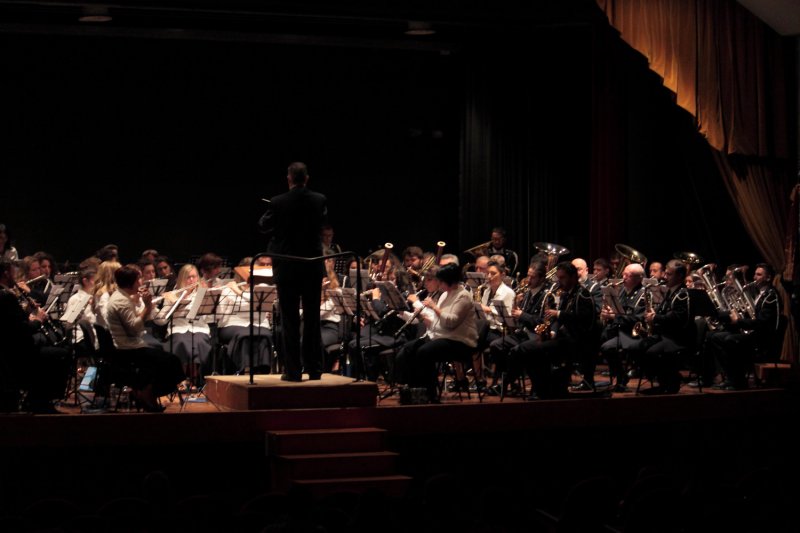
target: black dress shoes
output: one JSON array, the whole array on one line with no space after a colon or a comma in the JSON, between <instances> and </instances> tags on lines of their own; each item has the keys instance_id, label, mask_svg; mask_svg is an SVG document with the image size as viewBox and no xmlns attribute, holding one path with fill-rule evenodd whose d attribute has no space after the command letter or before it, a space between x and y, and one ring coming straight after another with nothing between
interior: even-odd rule
<instances>
[{"instance_id":1,"label":"black dress shoes","mask_svg":"<svg viewBox=\"0 0 800 533\"><path fill-rule=\"evenodd\" d=\"M282 380L280 381L295 382L302 382L302 376L291 376L288 374L282 374L280 379Z\"/></svg>"}]
</instances>

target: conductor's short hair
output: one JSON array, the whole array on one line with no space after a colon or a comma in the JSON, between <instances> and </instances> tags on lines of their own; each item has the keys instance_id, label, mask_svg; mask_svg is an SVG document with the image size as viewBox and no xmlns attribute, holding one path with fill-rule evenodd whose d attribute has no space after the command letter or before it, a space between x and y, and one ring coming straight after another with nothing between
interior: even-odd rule
<instances>
[{"instance_id":1,"label":"conductor's short hair","mask_svg":"<svg viewBox=\"0 0 800 533\"><path fill-rule=\"evenodd\" d=\"M303 185L305 181L308 176L308 172L307 167L304 163L300 162L294 162L288 166L288 175L294 185Z\"/></svg>"}]
</instances>

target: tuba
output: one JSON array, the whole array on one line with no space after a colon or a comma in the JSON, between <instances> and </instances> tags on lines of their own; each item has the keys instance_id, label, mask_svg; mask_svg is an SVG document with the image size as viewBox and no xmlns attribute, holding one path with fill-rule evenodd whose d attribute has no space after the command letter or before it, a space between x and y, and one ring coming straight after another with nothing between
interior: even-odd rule
<instances>
[{"instance_id":1,"label":"tuba","mask_svg":"<svg viewBox=\"0 0 800 533\"><path fill-rule=\"evenodd\" d=\"M620 257L620 261L614 274L614 278L622 278L622 274L624 270L629 264L634 263L642 264L643 268L647 261L647 257L630 246L619 243L615 245L615 250Z\"/></svg>"},{"instance_id":2,"label":"tuba","mask_svg":"<svg viewBox=\"0 0 800 533\"><path fill-rule=\"evenodd\" d=\"M546 280L550 282L554 281L557 263L559 258L564 255L570 253L570 250L561 245L547 242L536 242L532 245L540 252L547 254L548 258L546 269Z\"/></svg>"},{"instance_id":3,"label":"tuba","mask_svg":"<svg viewBox=\"0 0 800 533\"><path fill-rule=\"evenodd\" d=\"M462 253L471 255L475 258L479 257L483 255L488 255L488 252L492 244L491 240L472 247Z\"/></svg>"},{"instance_id":4,"label":"tuba","mask_svg":"<svg viewBox=\"0 0 800 533\"><path fill-rule=\"evenodd\" d=\"M740 316L747 319L756 319L756 314L755 303L748 289L755 284L749 283L743 286L736 275L739 272L745 273L748 267L737 267L732 274L734 284L726 284L723 288L721 293L722 299L729 310L735 312Z\"/></svg>"}]
</instances>

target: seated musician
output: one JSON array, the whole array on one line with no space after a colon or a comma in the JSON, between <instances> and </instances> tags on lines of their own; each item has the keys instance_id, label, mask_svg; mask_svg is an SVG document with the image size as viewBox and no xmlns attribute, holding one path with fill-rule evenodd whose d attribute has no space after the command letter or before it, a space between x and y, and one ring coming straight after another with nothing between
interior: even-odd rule
<instances>
[{"instance_id":1,"label":"seated musician","mask_svg":"<svg viewBox=\"0 0 800 533\"><path fill-rule=\"evenodd\" d=\"M658 262L652 262L649 266L649 277L658 280L659 284L663 284L664 280L664 268L662 263Z\"/></svg>"},{"instance_id":2,"label":"seated musician","mask_svg":"<svg viewBox=\"0 0 800 533\"><path fill-rule=\"evenodd\" d=\"M545 291L546 264L541 262L531 262L527 272L527 287L524 292L516 296L517 306L513 309L512 314L518 321L519 326L516 330L498 338L490 343L490 354L489 361L493 369L493 383L487 392L491 395L499 395L502 384L498 384L498 375L504 375L507 370L508 356L510 350L521 343L535 338L534 328L542 321L542 302Z\"/></svg>"},{"instance_id":3,"label":"seated musician","mask_svg":"<svg viewBox=\"0 0 800 533\"><path fill-rule=\"evenodd\" d=\"M4 224L0 223L0 260L12 261L16 261L19 259L17 250L13 245L12 238L9 232L8 227Z\"/></svg>"},{"instance_id":4,"label":"seated musician","mask_svg":"<svg viewBox=\"0 0 800 533\"><path fill-rule=\"evenodd\" d=\"M624 313L617 315L608 303L604 303L600 316L604 326L601 337L602 343L600 349L603 358L608 362L610 376L616 380L614 392L627 392L628 375L623 368L621 354L626 353L639 343L639 339L632 337L634 325L643 322L645 309L644 292L642 285L644 270L640 264L631 263L623 270L622 287L618 294L618 299Z\"/></svg>"},{"instance_id":5,"label":"seated musician","mask_svg":"<svg viewBox=\"0 0 800 533\"><path fill-rule=\"evenodd\" d=\"M249 287L237 273L234 281L228 283L222 291L220 306L223 312L218 318L218 334L220 344L227 345L227 354L232 362L236 373L243 373L250 364L249 358L250 352L250 292ZM254 354L255 359L253 363L255 373L268 373L271 361L271 355L274 345L270 322L271 311L256 308L254 314L256 326L254 332L257 338ZM257 259L255 265L260 268L271 264L270 257L262 256ZM252 258L244 257L237 266L250 266ZM239 310L234 309L238 300L240 300Z\"/></svg>"},{"instance_id":6,"label":"seated musician","mask_svg":"<svg viewBox=\"0 0 800 533\"><path fill-rule=\"evenodd\" d=\"M158 257L154 261L156 268L157 277L163 279L167 279L168 283L165 287L165 291L170 291L174 289L176 280L176 276L171 263L167 257L162 255Z\"/></svg>"},{"instance_id":7,"label":"seated musician","mask_svg":"<svg viewBox=\"0 0 800 533\"><path fill-rule=\"evenodd\" d=\"M93 292L93 310L96 317L96 324L108 330L106 316L106 307L111 295L117 288L114 274L122 265L115 261L103 261L98 267Z\"/></svg>"},{"instance_id":8,"label":"seated musician","mask_svg":"<svg viewBox=\"0 0 800 533\"><path fill-rule=\"evenodd\" d=\"M608 262L605 258L597 258L593 263L593 278L595 282L599 283L601 287L608 284L608 279L610 275L610 266Z\"/></svg>"},{"instance_id":9,"label":"seated musician","mask_svg":"<svg viewBox=\"0 0 800 533\"><path fill-rule=\"evenodd\" d=\"M679 368L680 362L676 357L678 352L694 345L695 341L694 320L690 313L688 292L684 285L687 270L686 265L679 260L673 259L667 263L665 271L665 283L667 291L661 304L655 309L645 311L645 323L651 332L644 331L644 336L636 350L642 352L641 359L642 371L649 377L658 381L660 387L651 389L655 392L676 393L680 390L681 379Z\"/></svg>"},{"instance_id":10,"label":"seated musician","mask_svg":"<svg viewBox=\"0 0 800 533\"><path fill-rule=\"evenodd\" d=\"M99 346L95 333L94 326L97 321L91 300L96 274L96 269L81 269L79 276L80 289L69 298L64 314L71 314L76 306L88 297L88 301L78 315L78 320L70 334L76 353L79 358L90 356Z\"/></svg>"},{"instance_id":11,"label":"seated musician","mask_svg":"<svg viewBox=\"0 0 800 533\"><path fill-rule=\"evenodd\" d=\"M773 267L766 263L761 263L756 266L753 282L742 287L746 291L753 287L755 291L753 298L755 316L746 316L735 309L719 313L719 320L724 324L724 328L709 334L706 343L706 359L716 358L722 368L726 378L717 388L725 390L738 390L747 388L746 372L747 366L753 362L755 354L760 351L766 351L773 343L778 332L778 326L782 308L781 298L771 283L775 273Z\"/></svg>"},{"instance_id":12,"label":"seated musician","mask_svg":"<svg viewBox=\"0 0 800 533\"><path fill-rule=\"evenodd\" d=\"M46 296L43 291L43 286L38 282L44 280L44 276L41 269L40 261L34 256L25 256L20 263L20 272L17 273L21 282L21 286L26 293L36 301L39 306L44 306L46 300Z\"/></svg>"},{"instance_id":13,"label":"seated musician","mask_svg":"<svg viewBox=\"0 0 800 533\"><path fill-rule=\"evenodd\" d=\"M439 262L439 266L442 267L449 264L453 264L457 266L459 265L459 261L458 257L454 254L443 254L440 258Z\"/></svg>"},{"instance_id":14,"label":"seated musician","mask_svg":"<svg viewBox=\"0 0 800 533\"><path fill-rule=\"evenodd\" d=\"M505 332L505 327L495 308L492 304L496 301L501 301L507 313L511 313L514 305L515 295L514 291L504 283L505 269L492 260L488 266L486 274L486 286L481 296L480 304L486 318L476 320L476 326L478 330L478 353L483 352L493 342L504 336ZM473 360L472 367L479 387L485 387L485 382L482 378L482 361L480 356Z\"/></svg>"},{"instance_id":15,"label":"seated musician","mask_svg":"<svg viewBox=\"0 0 800 533\"><path fill-rule=\"evenodd\" d=\"M549 290L545 297L544 321L536 331L541 331L539 338L522 342L511 350L509 356L509 371L514 375L519 375L524 367L527 371L533 384L534 394L528 399L565 397L572 372L571 364L580 360L584 352L592 348L595 317L595 307L588 290L579 283L577 269L570 262L560 262L555 269L558 282L556 290ZM553 307L553 297L559 295L558 303Z\"/></svg>"},{"instance_id":16,"label":"seated musician","mask_svg":"<svg viewBox=\"0 0 800 533\"><path fill-rule=\"evenodd\" d=\"M342 252L341 248L338 244L334 243L334 228L329 224L325 224L321 230L321 238L323 249L323 255L331 255Z\"/></svg>"},{"instance_id":17,"label":"seated musician","mask_svg":"<svg viewBox=\"0 0 800 533\"><path fill-rule=\"evenodd\" d=\"M41 250L33 255L39 262L41 275L45 276L35 287L40 289L45 297L49 296L51 290L53 286L54 277L59 273L54 257L50 254Z\"/></svg>"},{"instance_id":18,"label":"seated musician","mask_svg":"<svg viewBox=\"0 0 800 533\"><path fill-rule=\"evenodd\" d=\"M397 339L394 334L402 327L404 322L395 310L389 308L380 289L376 287L361 292L362 305L367 305L371 308L365 311L366 320L363 316L360 326L361 353L359 357L355 335L347 344L351 362L356 365L360 365L362 357L365 364L364 371L368 379L374 381L382 372L387 375L391 373L391 368L384 368L384 361L379 357L380 353L400 345L414 337L412 328L406 328ZM374 314L377 319L371 318Z\"/></svg>"},{"instance_id":19,"label":"seated musician","mask_svg":"<svg viewBox=\"0 0 800 533\"><path fill-rule=\"evenodd\" d=\"M221 271L223 263L223 259L214 253L206 253L199 258L197 266L202 279L201 286L206 287L214 287L223 285L226 283L218 277Z\"/></svg>"},{"instance_id":20,"label":"seated musician","mask_svg":"<svg viewBox=\"0 0 800 533\"><path fill-rule=\"evenodd\" d=\"M26 399L30 408L34 413L53 414L58 412L53 405L54 400L63 398L70 370L70 360L69 353L65 348L50 346L37 346L34 337L48 318L45 312L40 308L35 306L27 311L23 310L21 303L29 304L16 285L17 267L12 261L0 260L0 337L3 343L4 353L0 360L0 411L16 411L18 407L20 389L28 392Z\"/></svg>"},{"instance_id":21,"label":"seated musician","mask_svg":"<svg viewBox=\"0 0 800 533\"><path fill-rule=\"evenodd\" d=\"M429 296L422 304L433 311L432 319L426 323L430 334L405 345L398 355L397 361L399 380L413 387L426 387L430 401L437 401L437 375L435 363L447 361L469 361L477 346L477 331L471 295L461 284L461 271L457 265L445 265L436 274L436 278L439 282L439 290L443 293L435 300Z\"/></svg>"},{"instance_id":22,"label":"seated musician","mask_svg":"<svg viewBox=\"0 0 800 533\"><path fill-rule=\"evenodd\" d=\"M147 283L157 278L155 264L152 260L146 259L140 259L137 264L142 272L142 280L144 284L149 284Z\"/></svg>"},{"instance_id":23,"label":"seated musician","mask_svg":"<svg viewBox=\"0 0 800 533\"><path fill-rule=\"evenodd\" d=\"M518 254L512 250L506 248L506 232L504 228L500 227L496 227L492 229L491 238L491 243L486 254L491 257L493 255L502 255L505 260L505 266L508 273L513 276L517 270L518 264Z\"/></svg>"},{"instance_id":24,"label":"seated musician","mask_svg":"<svg viewBox=\"0 0 800 533\"><path fill-rule=\"evenodd\" d=\"M115 262L119 262L119 247L114 244L107 244L98 250L95 254L100 260L102 262L108 261Z\"/></svg>"},{"instance_id":25,"label":"seated musician","mask_svg":"<svg viewBox=\"0 0 800 533\"><path fill-rule=\"evenodd\" d=\"M159 412L163 411L158 402L159 397L170 393L185 378L179 359L171 354L149 347L142 338L145 331L145 319L153 311L152 295L142 287L141 273L137 269L130 266L125 266L116 270L114 275L118 289L111 295L107 307L107 317L109 328L116 350L113 356L136 367L137 371L132 383L134 399L148 412Z\"/></svg>"},{"instance_id":26,"label":"seated musician","mask_svg":"<svg viewBox=\"0 0 800 533\"><path fill-rule=\"evenodd\" d=\"M211 352L210 329L205 320L199 318L191 321L179 316L173 317L167 329L167 340L163 343L164 349L176 355L184 366L187 375L196 377L199 384L203 382L203 376L209 365ZM194 265L186 264L179 270L174 291L165 293L164 297L165 305L173 304L179 299L187 305L197 294L196 290L201 282L199 272Z\"/></svg>"},{"instance_id":27,"label":"seated musician","mask_svg":"<svg viewBox=\"0 0 800 533\"><path fill-rule=\"evenodd\" d=\"M332 298L326 298L326 290L334 291L341 288L341 284L340 278L334 270L335 264L335 259L325 259L326 275L323 281L320 310L321 345L323 349L323 372L329 372L337 370L337 361L331 360L327 360L325 349L328 347L341 344L347 336L348 332L344 330L346 323L343 318L336 310L336 304Z\"/></svg>"}]
</instances>

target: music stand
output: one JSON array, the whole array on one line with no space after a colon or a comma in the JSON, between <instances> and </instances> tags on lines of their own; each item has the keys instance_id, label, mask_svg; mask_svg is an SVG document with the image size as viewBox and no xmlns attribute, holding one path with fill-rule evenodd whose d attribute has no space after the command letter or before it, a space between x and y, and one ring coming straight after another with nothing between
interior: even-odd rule
<instances>
[{"instance_id":1,"label":"music stand","mask_svg":"<svg viewBox=\"0 0 800 533\"><path fill-rule=\"evenodd\" d=\"M476 319L479 320L487 320L487 317L483 309L483 306L481 302L473 302L474 310L476 314Z\"/></svg>"},{"instance_id":2,"label":"music stand","mask_svg":"<svg viewBox=\"0 0 800 533\"><path fill-rule=\"evenodd\" d=\"M80 292L76 294L76 300L72 307L68 306L64 313L59 320L66 325L70 333L70 352L73 359L73 363L71 375L71 380L74 384L74 388L70 391L68 391L65 400L66 402L72 392L75 396L75 406L81 405L80 398L84 399L88 404L90 401L81 391L78 380L78 371L77 367L78 363L77 350L76 352L78 322L92 297L90 293Z\"/></svg>"},{"instance_id":3,"label":"music stand","mask_svg":"<svg viewBox=\"0 0 800 533\"><path fill-rule=\"evenodd\" d=\"M223 306L220 305L224 296L223 291L227 286L220 286L218 287L203 289L203 296L200 302L196 315L204 315L212 317L212 321L208 322L211 334L212 356L212 375L218 375L217 368L217 355L219 347L218 330L218 316L232 315L235 305ZM198 295L194 298L198 299L201 289L198 289Z\"/></svg>"},{"instance_id":4,"label":"music stand","mask_svg":"<svg viewBox=\"0 0 800 533\"><path fill-rule=\"evenodd\" d=\"M351 286L355 288L355 281L359 275L362 280L369 280L369 270L365 269L357 269L351 268L349 271L348 281Z\"/></svg>"},{"instance_id":5,"label":"music stand","mask_svg":"<svg viewBox=\"0 0 800 533\"><path fill-rule=\"evenodd\" d=\"M173 319L176 315L177 309L182 309L181 314L177 315L180 318L185 317L186 309L189 305L183 299L187 292L184 288L178 295L176 301L169 305L163 305L154 318L154 322L158 324L168 324L169 330L169 338L170 348L169 352L173 354Z\"/></svg>"},{"instance_id":6,"label":"music stand","mask_svg":"<svg viewBox=\"0 0 800 533\"><path fill-rule=\"evenodd\" d=\"M607 286L600 287L603 298L603 303L609 307L618 316L626 315L619 299L619 294L617 287Z\"/></svg>"},{"instance_id":7,"label":"music stand","mask_svg":"<svg viewBox=\"0 0 800 533\"><path fill-rule=\"evenodd\" d=\"M165 290L169 280L165 278L158 278L149 281L148 284L148 289L153 296L156 297L162 295Z\"/></svg>"},{"instance_id":8,"label":"music stand","mask_svg":"<svg viewBox=\"0 0 800 533\"><path fill-rule=\"evenodd\" d=\"M254 316L257 311L258 315L258 326L260 334L262 313L263 314L271 311L277 298L277 286L265 284L258 284L250 287L252 298L248 305L251 319L250 328L250 340L249 359L251 380L254 372L255 340L255 323ZM234 304L234 313L240 312L245 301L240 298L238 308ZM276 373L275 365L273 363L270 367L270 373ZM274 328L274 320L270 323ZM254 274L253 279L257 278Z\"/></svg>"},{"instance_id":9,"label":"music stand","mask_svg":"<svg viewBox=\"0 0 800 533\"><path fill-rule=\"evenodd\" d=\"M486 282L486 274L482 272L466 272L466 285L473 290L475 290Z\"/></svg>"},{"instance_id":10,"label":"music stand","mask_svg":"<svg viewBox=\"0 0 800 533\"><path fill-rule=\"evenodd\" d=\"M344 350L345 336L345 332L347 325L346 320L355 315L355 289L339 288L336 289L325 289L323 292L324 300L331 300L334 307L333 311L340 315L345 315L346 319L340 320L340 336L342 339L342 350ZM339 371L345 371L342 367Z\"/></svg>"},{"instance_id":11,"label":"music stand","mask_svg":"<svg viewBox=\"0 0 800 533\"><path fill-rule=\"evenodd\" d=\"M491 302L492 307L497 313L496 317L503 329L503 335L505 335L506 328L515 329L519 326L517 318L512 315L510 310L508 309L503 300L498 299Z\"/></svg>"}]
</instances>

